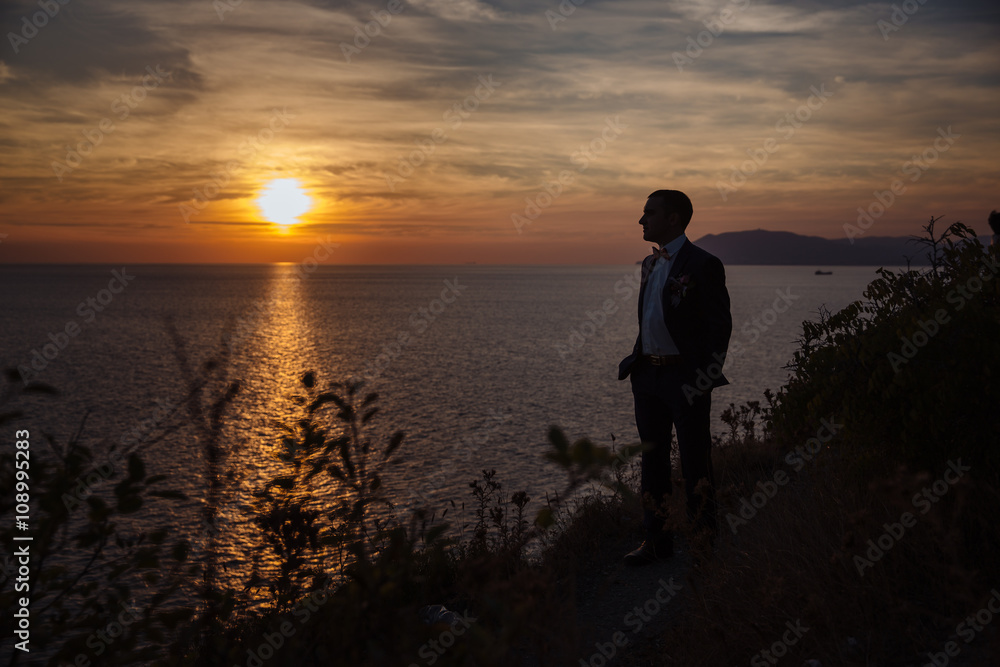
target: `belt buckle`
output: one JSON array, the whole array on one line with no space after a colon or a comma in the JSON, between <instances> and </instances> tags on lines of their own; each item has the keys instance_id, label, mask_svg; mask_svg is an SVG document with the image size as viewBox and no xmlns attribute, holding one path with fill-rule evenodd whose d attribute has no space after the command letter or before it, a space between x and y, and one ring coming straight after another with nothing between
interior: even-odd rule
<instances>
[{"instance_id":1,"label":"belt buckle","mask_svg":"<svg viewBox=\"0 0 1000 667\"><path fill-rule=\"evenodd\" d=\"M676 364L678 360L677 356L673 355L647 355L647 358L653 366L664 366Z\"/></svg>"}]
</instances>

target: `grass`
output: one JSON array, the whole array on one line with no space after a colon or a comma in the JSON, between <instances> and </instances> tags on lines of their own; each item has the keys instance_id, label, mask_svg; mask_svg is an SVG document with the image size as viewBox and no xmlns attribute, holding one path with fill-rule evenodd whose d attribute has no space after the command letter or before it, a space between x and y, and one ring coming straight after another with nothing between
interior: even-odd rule
<instances>
[{"instance_id":1,"label":"grass","mask_svg":"<svg viewBox=\"0 0 1000 667\"><path fill-rule=\"evenodd\" d=\"M664 637L667 651L659 665L720 665L745 664L783 638L788 622L800 622L810 630L787 649L786 665L817 658L824 665L921 665L927 651L940 650L963 617L979 609L996 582L997 555L964 548L984 531L996 532L984 523L984 508L999 499L995 489L970 477L959 481L923 514L913 504L912 497L934 481L928 475L900 469L890 478L863 480L837 456L838 444L832 440L808 466L794 472L784 459L785 448L772 440L717 449L716 466L720 473L720 513L738 516L742 499L760 490L759 481L773 481L775 472L785 470L789 479L748 519L732 522L736 532L724 521L717 551L698 574L689 614ZM887 523L893 530L868 566L857 562L885 532ZM905 511L914 515L915 524L901 531L896 526Z\"/></svg>"}]
</instances>

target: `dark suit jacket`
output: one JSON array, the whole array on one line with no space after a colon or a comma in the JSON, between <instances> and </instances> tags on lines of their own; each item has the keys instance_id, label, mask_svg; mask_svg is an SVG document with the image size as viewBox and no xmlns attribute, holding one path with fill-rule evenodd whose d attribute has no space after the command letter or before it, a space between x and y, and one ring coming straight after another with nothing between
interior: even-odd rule
<instances>
[{"instance_id":1,"label":"dark suit jacket","mask_svg":"<svg viewBox=\"0 0 1000 667\"><path fill-rule=\"evenodd\" d=\"M712 380L712 388L729 384L721 371L721 366L725 358L732 329L729 294L725 284L725 271L721 260L687 240L673 259L670 273L662 293L664 320L668 331L682 357L682 368L693 383L701 370ZM641 327L643 316L643 306L649 274L653 265L653 255L648 255L642 263L641 284L638 299L638 315L640 330L632 353L619 363L619 380L624 380L630 373L633 365L642 353ZM686 294L678 300L671 292L671 279L678 279L688 275L689 286Z\"/></svg>"}]
</instances>

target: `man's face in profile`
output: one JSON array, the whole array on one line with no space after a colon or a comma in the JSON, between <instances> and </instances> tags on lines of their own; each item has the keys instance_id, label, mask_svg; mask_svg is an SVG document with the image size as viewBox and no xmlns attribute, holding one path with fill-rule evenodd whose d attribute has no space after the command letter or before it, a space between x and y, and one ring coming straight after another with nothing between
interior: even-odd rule
<instances>
[{"instance_id":1,"label":"man's face in profile","mask_svg":"<svg viewBox=\"0 0 1000 667\"><path fill-rule=\"evenodd\" d=\"M664 244L678 237L683 230L679 223L679 216L675 213L668 212L662 199L658 197L648 198L643 210L643 215L639 222L643 228L643 239L650 242Z\"/></svg>"}]
</instances>

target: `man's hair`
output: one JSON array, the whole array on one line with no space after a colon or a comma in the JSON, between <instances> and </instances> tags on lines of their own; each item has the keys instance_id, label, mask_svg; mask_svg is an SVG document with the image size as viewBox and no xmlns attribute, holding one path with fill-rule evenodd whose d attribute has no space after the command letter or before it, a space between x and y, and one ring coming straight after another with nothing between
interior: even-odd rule
<instances>
[{"instance_id":1,"label":"man's hair","mask_svg":"<svg viewBox=\"0 0 1000 667\"><path fill-rule=\"evenodd\" d=\"M674 190L657 190L649 195L647 199L656 197L662 201L667 213L677 213L685 229L689 224L693 214L693 209L691 201L683 192Z\"/></svg>"},{"instance_id":2,"label":"man's hair","mask_svg":"<svg viewBox=\"0 0 1000 667\"><path fill-rule=\"evenodd\" d=\"M1000 214L996 211L992 211L988 219L988 222L994 234L1000 234Z\"/></svg>"}]
</instances>

